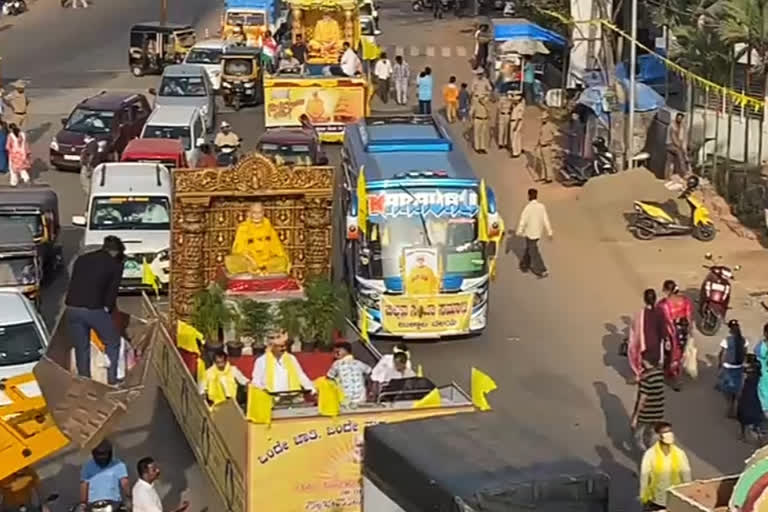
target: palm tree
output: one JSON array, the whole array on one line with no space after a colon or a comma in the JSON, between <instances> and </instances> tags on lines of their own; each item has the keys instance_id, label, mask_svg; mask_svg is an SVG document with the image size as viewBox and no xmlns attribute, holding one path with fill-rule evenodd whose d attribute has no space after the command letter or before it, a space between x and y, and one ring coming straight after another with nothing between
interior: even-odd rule
<instances>
[{"instance_id":1,"label":"palm tree","mask_svg":"<svg viewBox=\"0 0 768 512\"><path fill-rule=\"evenodd\" d=\"M672 31L676 43L671 47L670 56L672 60L682 67L697 75L704 77L718 84L727 84L729 80L729 74L732 46L721 37L716 30L707 30L698 25L678 25Z\"/></svg>"}]
</instances>

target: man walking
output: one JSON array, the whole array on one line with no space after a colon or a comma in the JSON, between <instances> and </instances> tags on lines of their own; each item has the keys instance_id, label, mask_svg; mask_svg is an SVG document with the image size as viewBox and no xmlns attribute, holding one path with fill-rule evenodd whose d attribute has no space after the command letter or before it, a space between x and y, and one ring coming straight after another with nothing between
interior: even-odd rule
<instances>
[{"instance_id":1,"label":"man walking","mask_svg":"<svg viewBox=\"0 0 768 512\"><path fill-rule=\"evenodd\" d=\"M26 83L20 79L10 84L15 90L3 98L3 102L7 106L9 111L6 118L8 124L14 124L23 130L25 124L29 103L26 93Z\"/></svg>"},{"instance_id":2,"label":"man walking","mask_svg":"<svg viewBox=\"0 0 768 512\"><path fill-rule=\"evenodd\" d=\"M408 84L410 77L410 71L408 63L403 58L400 54L395 57L395 63L392 72L392 80L394 81L395 91L395 99L397 104L402 105L406 105L408 100L407 96Z\"/></svg>"},{"instance_id":3,"label":"man walking","mask_svg":"<svg viewBox=\"0 0 768 512\"><path fill-rule=\"evenodd\" d=\"M490 111L487 104L488 100L488 96L481 95L476 97L473 102L470 112L470 116L472 119L473 141L473 147L476 152L482 154L486 154L488 147L489 131L488 120Z\"/></svg>"},{"instance_id":4,"label":"man walking","mask_svg":"<svg viewBox=\"0 0 768 512\"><path fill-rule=\"evenodd\" d=\"M556 165L556 155L555 138L557 134L557 127L551 121L547 111L543 111L541 115L541 123L537 145L541 159L541 175L540 180L549 184L552 180L552 172Z\"/></svg>"},{"instance_id":5,"label":"man walking","mask_svg":"<svg viewBox=\"0 0 768 512\"><path fill-rule=\"evenodd\" d=\"M160 471L157 464L153 458L149 457L144 457L139 460L137 464L137 472L139 477L132 489L132 512L163 512L163 508L162 503L158 494L154 487L154 482L160 477ZM189 506L189 502L183 501L180 505L170 510L173 512L184 512Z\"/></svg>"},{"instance_id":6,"label":"man walking","mask_svg":"<svg viewBox=\"0 0 768 512\"><path fill-rule=\"evenodd\" d=\"M667 492L670 487L692 481L690 464L686 453L675 444L675 438L670 424L665 422L658 422L654 428L659 440L646 450L641 461L640 476L640 498L644 511L657 511L666 510Z\"/></svg>"},{"instance_id":7,"label":"man walking","mask_svg":"<svg viewBox=\"0 0 768 512\"><path fill-rule=\"evenodd\" d=\"M505 95L500 98L497 109L497 125L496 129L497 139L497 144L499 149L509 147L509 135L510 121L513 107L512 92L508 91Z\"/></svg>"},{"instance_id":8,"label":"man walking","mask_svg":"<svg viewBox=\"0 0 768 512\"><path fill-rule=\"evenodd\" d=\"M91 179L94 167L97 165L98 147L98 143L93 135L86 134L84 138L85 145L82 150L80 156L81 163L80 180L86 199L86 205L88 202L90 197Z\"/></svg>"},{"instance_id":9,"label":"man walking","mask_svg":"<svg viewBox=\"0 0 768 512\"><path fill-rule=\"evenodd\" d=\"M513 106L510 117L511 129L511 155L515 158L519 157L522 153L522 132L526 103L519 93L514 95L513 102Z\"/></svg>"},{"instance_id":10,"label":"man walking","mask_svg":"<svg viewBox=\"0 0 768 512\"><path fill-rule=\"evenodd\" d=\"M665 380L663 371L659 364L659 352L655 350L648 350L642 353L642 370L638 382L637 396L631 421L631 425L634 435L635 444L639 452L643 453L653 444L652 439L654 426L664 419L665 401Z\"/></svg>"},{"instance_id":11,"label":"man walking","mask_svg":"<svg viewBox=\"0 0 768 512\"><path fill-rule=\"evenodd\" d=\"M391 62L387 57L386 53L382 52L380 57L375 66L374 73L376 80L378 92L382 102L386 104L388 102L392 73L393 75L393 67Z\"/></svg>"},{"instance_id":12,"label":"man walking","mask_svg":"<svg viewBox=\"0 0 768 512\"><path fill-rule=\"evenodd\" d=\"M538 191L534 187L527 191L529 201L522 211L516 232L517 236L525 239L525 250L520 262L520 268L522 272L532 271L537 277L542 278L547 277L548 273L537 244L545 232L551 240L553 233L546 208L542 203L538 202Z\"/></svg>"},{"instance_id":13,"label":"man walking","mask_svg":"<svg viewBox=\"0 0 768 512\"><path fill-rule=\"evenodd\" d=\"M71 340L75 350L76 362L79 376L91 378L90 349L90 338L91 330L95 331L106 347L106 354L110 362L107 372L107 377L110 384L117 384L117 370L120 348L120 336L109 313L115 308L120 283L123 271L124 243L116 236L106 236L103 242L102 248L79 256L74 263L68 291L65 301L67 318L70 330Z\"/></svg>"}]
</instances>

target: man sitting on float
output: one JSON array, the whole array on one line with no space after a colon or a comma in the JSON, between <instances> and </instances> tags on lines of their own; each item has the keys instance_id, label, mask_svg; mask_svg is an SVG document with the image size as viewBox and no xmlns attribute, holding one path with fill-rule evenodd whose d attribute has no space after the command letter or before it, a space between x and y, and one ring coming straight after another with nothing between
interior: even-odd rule
<instances>
[{"instance_id":1,"label":"man sitting on float","mask_svg":"<svg viewBox=\"0 0 768 512\"><path fill-rule=\"evenodd\" d=\"M343 34L338 22L328 13L324 13L321 19L316 22L311 39L308 46L310 53L326 57L333 56L337 56L340 51L343 40Z\"/></svg>"},{"instance_id":2,"label":"man sitting on float","mask_svg":"<svg viewBox=\"0 0 768 512\"><path fill-rule=\"evenodd\" d=\"M205 377L199 384L199 392L206 397L207 401L212 405L216 405L230 399L237 397L238 385L245 386L248 384L248 380L237 367L230 364L226 352L220 347L214 354L214 364L206 370Z\"/></svg>"},{"instance_id":3,"label":"man sitting on float","mask_svg":"<svg viewBox=\"0 0 768 512\"><path fill-rule=\"evenodd\" d=\"M251 205L247 219L238 226L232 248L232 254L225 258L225 266L229 275L236 275L249 274L254 276L275 275L286 275L290 269L289 259L275 229L264 215L263 203L256 202Z\"/></svg>"},{"instance_id":4,"label":"man sitting on float","mask_svg":"<svg viewBox=\"0 0 768 512\"><path fill-rule=\"evenodd\" d=\"M315 394L316 390L312 382L307 376L295 356L286 352L288 343L288 336L284 330L274 330L267 335L268 350L254 362L252 377L252 384L257 388L262 389L270 393L280 393L299 392L303 389Z\"/></svg>"}]
</instances>

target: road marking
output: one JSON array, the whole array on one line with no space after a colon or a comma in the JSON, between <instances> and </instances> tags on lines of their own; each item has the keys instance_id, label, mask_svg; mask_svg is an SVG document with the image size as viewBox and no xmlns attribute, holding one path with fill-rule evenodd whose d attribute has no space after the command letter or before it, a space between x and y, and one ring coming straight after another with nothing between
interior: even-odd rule
<instances>
[{"instance_id":1,"label":"road marking","mask_svg":"<svg viewBox=\"0 0 768 512\"><path fill-rule=\"evenodd\" d=\"M410 46L410 56L415 57L419 56L419 48L416 46Z\"/></svg>"},{"instance_id":2,"label":"road marking","mask_svg":"<svg viewBox=\"0 0 768 512\"><path fill-rule=\"evenodd\" d=\"M448 58L451 57L451 48L449 47L442 47L441 49L441 53L442 57Z\"/></svg>"},{"instance_id":3,"label":"road marking","mask_svg":"<svg viewBox=\"0 0 768 512\"><path fill-rule=\"evenodd\" d=\"M395 55L404 55L404 47L400 46L396 46L395 49Z\"/></svg>"},{"instance_id":4,"label":"road marking","mask_svg":"<svg viewBox=\"0 0 768 512\"><path fill-rule=\"evenodd\" d=\"M467 55L467 53L465 47L461 46L457 46L456 49L456 53L458 57L466 57Z\"/></svg>"},{"instance_id":5,"label":"road marking","mask_svg":"<svg viewBox=\"0 0 768 512\"><path fill-rule=\"evenodd\" d=\"M426 49L426 56L429 57L434 57L435 55L435 48L432 46L427 46Z\"/></svg>"}]
</instances>

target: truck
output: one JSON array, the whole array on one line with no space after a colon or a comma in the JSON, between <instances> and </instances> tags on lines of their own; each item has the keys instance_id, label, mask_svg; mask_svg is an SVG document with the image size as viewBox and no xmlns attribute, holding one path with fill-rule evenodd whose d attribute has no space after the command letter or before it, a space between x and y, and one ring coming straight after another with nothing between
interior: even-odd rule
<instances>
[{"instance_id":1,"label":"truck","mask_svg":"<svg viewBox=\"0 0 768 512\"><path fill-rule=\"evenodd\" d=\"M225 0L225 7L221 17L221 39L229 39L237 26L242 26L245 33L246 41L249 46L257 46L264 31L269 30L274 34L285 20L281 0Z\"/></svg>"},{"instance_id":2,"label":"truck","mask_svg":"<svg viewBox=\"0 0 768 512\"><path fill-rule=\"evenodd\" d=\"M364 434L363 489L363 512L559 512L563 510L583 512L608 512L610 477L579 459L567 459L545 443L524 443L510 437L509 427L492 412L415 420L369 427Z\"/></svg>"}]
</instances>

